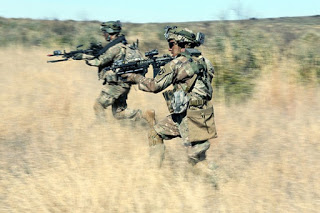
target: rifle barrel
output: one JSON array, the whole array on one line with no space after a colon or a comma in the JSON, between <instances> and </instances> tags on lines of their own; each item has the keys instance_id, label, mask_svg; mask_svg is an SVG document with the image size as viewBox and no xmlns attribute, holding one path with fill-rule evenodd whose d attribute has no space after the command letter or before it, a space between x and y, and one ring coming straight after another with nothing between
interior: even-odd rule
<instances>
[{"instance_id":1,"label":"rifle barrel","mask_svg":"<svg viewBox=\"0 0 320 213\"><path fill-rule=\"evenodd\" d=\"M47 63L52 63L59 62L66 61L69 59L67 58L64 59L54 60L47 61Z\"/></svg>"}]
</instances>

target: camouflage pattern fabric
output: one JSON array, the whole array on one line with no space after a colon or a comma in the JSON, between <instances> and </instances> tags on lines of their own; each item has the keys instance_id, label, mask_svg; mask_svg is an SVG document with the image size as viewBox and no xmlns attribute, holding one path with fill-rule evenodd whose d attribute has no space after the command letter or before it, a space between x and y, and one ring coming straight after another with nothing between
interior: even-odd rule
<instances>
[{"instance_id":1,"label":"camouflage pattern fabric","mask_svg":"<svg viewBox=\"0 0 320 213\"><path fill-rule=\"evenodd\" d=\"M139 110L135 110L127 108L127 102L128 94L130 90L130 87L124 87L123 85L111 84L108 84L104 85L100 94L97 100L104 108L106 108L111 105L112 107L112 112L115 118L120 119L131 119L135 117L136 116L141 116L141 111Z\"/></svg>"},{"instance_id":2,"label":"camouflage pattern fabric","mask_svg":"<svg viewBox=\"0 0 320 213\"><path fill-rule=\"evenodd\" d=\"M167 140L173 139L171 138L179 137L183 139L183 141L188 141L188 129L186 125L186 119L185 114L175 114L173 115L169 115L162 120L158 122L157 123L154 127L155 131L164 139Z\"/></svg>"},{"instance_id":3,"label":"camouflage pattern fabric","mask_svg":"<svg viewBox=\"0 0 320 213\"><path fill-rule=\"evenodd\" d=\"M172 84L174 87L174 92L180 89L188 88L188 82L192 79L194 75L198 75L191 91L187 91L190 98L190 103L200 103L197 105L195 104L189 107L187 111L191 110L197 112L205 109L213 106L209 102L212 97L212 88L211 83L212 77L206 70L201 72L192 65L187 57L179 56L164 66L164 67L154 79L142 77L139 81L139 89L144 91L157 93L165 89ZM172 114L168 116L163 120L157 123L154 127L157 133L164 139L170 139L176 137L181 137L186 145L198 141L204 141L217 136L214 124L213 109L211 115L207 116L211 118L210 123L212 130L209 132L203 131L207 124L207 118L202 119L201 114L197 122L198 126L192 124L192 130L188 126L188 119L186 112L178 114ZM190 132L196 132L201 130L200 134L204 133L200 138L194 137L190 138ZM206 61L202 56L193 59L198 60ZM210 72L214 72L211 68Z\"/></svg>"},{"instance_id":4,"label":"camouflage pattern fabric","mask_svg":"<svg viewBox=\"0 0 320 213\"><path fill-rule=\"evenodd\" d=\"M102 88L101 92L98 98L97 97L97 102L105 109L111 105L112 107L112 112L115 118L120 119L131 119L135 117L141 117L141 110L135 110L127 108L127 102L128 94L130 90L130 84L125 83L117 78L115 73L111 71L107 71L104 76L100 76L101 79L106 79L106 84ZM112 66L113 62L124 58L126 53L126 47L123 43L119 43L109 48L109 49L103 54L97 58L91 60L87 60L87 63L92 66L97 66L101 71L105 67ZM96 114L100 114L97 111Z\"/></svg>"},{"instance_id":5,"label":"camouflage pattern fabric","mask_svg":"<svg viewBox=\"0 0 320 213\"><path fill-rule=\"evenodd\" d=\"M125 57L126 50L126 46L122 43L119 43L111 47L104 53L97 58L91 60L87 60L87 63L92 66L96 66L102 68L109 66L111 66L113 62L121 59Z\"/></svg>"},{"instance_id":6,"label":"camouflage pattern fabric","mask_svg":"<svg viewBox=\"0 0 320 213\"><path fill-rule=\"evenodd\" d=\"M148 92L159 92L165 89L172 84L175 86L179 86L183 89L187 87L188 80L192 79L194 75L198 74L199 70L194 68L186 57L180 56L173 60L169 63L165 65L163 69L159 72L155 79L145 78L141 80L139 85L139 89ZM190 93L191 97L210 100L212 97L212 87L211 85L212 77L209 77L209 73L205 71L200 78L197 79L193 88ZM199 59L206 60L204 57L200 56Z\"/></svg>"},{"instance_id":7,"label":"camouflage pattern fabric","mask_svg":"<svg viewBox=\"0 0 320 213\"><path fill-rule=\"evenodd\" d=\"M171 85L173 85L174 90L168 90L163 93L168 106L169 112L172 113L154 125L154 131L163 139L167 140L178 137L182 138L183 142L187 149L188 162L194 165L199 162L205 160L206 156L206 152L210 146L209 139L217 136L214 118L214 112L213 107L210 101L212 98L212 88L211 83L214 71L212 64L208 60L201 56L187 56L182 54L164 66L163 68L154 79L152 79L133 74L132 80L138 84L140 90L156 93L164 90ZM187 100L187 110L183 110ZM149 139L149 143L154 142ZM170 99L173 97L172 102ZM180 102L181 106L178 106Z\"/></svg>"},{"instance_id":8,"label":"camouflage pattern fabric","mask_svg":"<svg viewBox=\"0 0 320 213\"><path fill-rule=\"evenodd\" d=\"M174 40L178 42L185 43L195 43L196 41L196 36L190 29L186 28L181 28L174 26L176 27L170 27L166 33L165 34L166 40L168 41L173 39Z\"/></svg>"},{"instance_id":9,"label":"camouflage pattern fabric","mask_svg":"<svg viewBox=\"0 0 320 213\"><path fill-rule=\"evenodd\" d=\"M195 143L190 146L188 146L187 153L189 159L188 162L193 165L194 165L199 162L206 159L206 152L210 147L210 143L209 141L205 141L203 142Z\"/></svg>"}]
</instances>

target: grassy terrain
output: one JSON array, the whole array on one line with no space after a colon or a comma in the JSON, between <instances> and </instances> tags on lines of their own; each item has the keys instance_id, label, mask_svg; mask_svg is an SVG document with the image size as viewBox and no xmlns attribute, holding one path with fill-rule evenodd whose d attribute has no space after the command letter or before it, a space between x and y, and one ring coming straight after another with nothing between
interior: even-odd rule
<instances>
[{"instance_id":1,"label":"grassy terrain","mask_svg":"<svg viewBox=\"0 0 320 213\"><path fill-rule=\"evenodd\" d=\"M216 98L224 99L227 103L243 101L250 98L255 88L255 80L267 65L276 64L278 60L289 59L299 64L294 73L298 81L310 84L319 83L320 75L320 48L316 46L320 41L320 31L319 27L320 16L298 17L271 19L258 19L235 21L215 21L180 23L149 23L145 24L123 23L123 31L130 43L140 39L140 49L144 52L155 48L159 49L160 54L168 53L163 28L167 25L177 25L190 28L195 32L202 31L206 36L205 44L199 48L207 58L214 63L216 70L216 76L214 84L217 92ZM87 46L92 42L104 42L99 29L99 21L88 21L84 22L76 21L41 20L19 19L8 19L0 18L0 47L16 45L21 46L71 50L80 44Z\"/></svg>"},{"instance_id":2,"label":"grassy terrain","mask_svg":"<svg viewBox=\"0 0 320 213\"><path fill-rule=\"evenodd\" d=\"M96 69L85 65L84 61L71 61L53 64L46 64L48 51L59 48L70 49L80 41L87 31L99 41L98 22L86 22L0 19L1 44L0 55L0 69L2 76L0 80L0 111L1 115L0 132L0 212L211 212L317 212L320 207L320 130L319 50L317 46L320 35L319 17L303 17L230 22L178 23L191 29L202 31L207 35L206 44L200 49L215 63L216 71L214 101L218 138L211 141L211 147L208 152L208 169L200 166L192 169L185 162L185 151L180 139L166 141L166 158L162 169L153 169L148 163L147 126L142 122L120 121L112 119L111 110L108 110L109 123L95 124L93 109L93 103L100 91L101 83L97 80ZM143 51L156 47L165 54L167 45L162 39L162 29L165 24L135 24L127 23L124 30L131 42L138 37ZM130 108L155 109L159 120L168 114L162 95L145 93L134 87L130 92L128 103ZM65 32L56 35L52 30L64 25L67 32L74 24L76 32L68 34L76 36L71 43L61 43L58 38L62 38ZM24 41L20 40L23 31L28 39ZM39 43L28 43L39 37ZM148 35L145 29L152 29ZM31 30L28 26L34 26L35 30Z\"/></svg>"}]
</instances>

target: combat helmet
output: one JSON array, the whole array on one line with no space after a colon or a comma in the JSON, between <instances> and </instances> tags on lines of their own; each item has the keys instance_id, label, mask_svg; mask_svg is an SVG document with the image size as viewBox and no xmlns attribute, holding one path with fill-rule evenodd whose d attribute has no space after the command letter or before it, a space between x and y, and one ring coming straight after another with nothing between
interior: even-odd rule
<instances>
[{"instance_id":1,"label":"combat helmet","mask_svg":"<svg viewBox=\"0 0 320 213\"><path fill-rule=\"evenodd\" d=\"M122 25L121 23L118 19L117 21L113 21L105 22L101 23L100 30L107 33L112 34L118 34L120 33L122 28L121 29Z\"/></svg>"},{"instance_id":2,"label":"combat helmet","mask_svg":"<svg viewBox=\"0 0 320 213\"><path fill-rule=\"evenodd\" d=\"M181 43L187 43L192 44L195 46L199 46L204 43L204 40L205 36L203 33L199 32L197 34L193 33L190 29L186 28L180 28L176 26L166 26L165 29L165 33L164 35L167 41L174 39L176 42Z\"/></svg>"}]
</instances>

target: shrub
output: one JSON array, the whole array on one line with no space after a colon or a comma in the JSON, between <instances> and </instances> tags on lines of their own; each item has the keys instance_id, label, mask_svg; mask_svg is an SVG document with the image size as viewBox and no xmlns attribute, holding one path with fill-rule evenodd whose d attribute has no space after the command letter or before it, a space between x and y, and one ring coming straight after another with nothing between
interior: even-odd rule
<instances>
[{"instance_id":1,"label":"shrub","mask_svg":"<svg viewBox=\"0 0 320 213\"><path fill-rule=\"evenodd\" d=\"M315 79L319 82L320 80L320 76L319 72L320 68L320 50L316 44L319 44L320 40L320 36L314 33L308 33L300 39L295 45L295 47L293 51L293 55L294 57L298 62L300 66L297 71L299 75L300 79L299 78L300 81L305 83L309 83Z\"/></svg>"}]
</instances>

